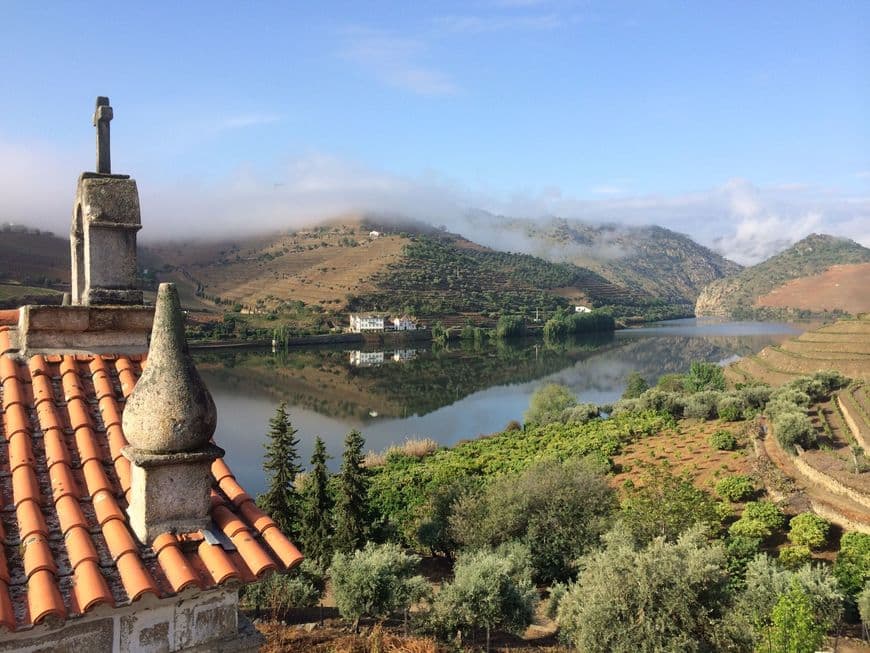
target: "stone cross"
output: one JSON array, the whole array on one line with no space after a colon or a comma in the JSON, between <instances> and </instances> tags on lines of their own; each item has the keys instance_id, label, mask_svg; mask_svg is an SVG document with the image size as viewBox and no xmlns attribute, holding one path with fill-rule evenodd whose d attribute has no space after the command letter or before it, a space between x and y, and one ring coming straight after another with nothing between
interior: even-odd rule
<instances>
[{"instance_id":1,"label":"stone cross","mask_svg":"<svg viewBox=\"0 0 870 653\"><path fill-rule=\"evenodd\" d=\"M109 123L113 118L113 110L109 103L109 97L98 96L96 100L96 106L93 118L93 124L97 129L97 173L106 174L111 174L110 143L110 127Z\"/></svg>"}]
</instances>

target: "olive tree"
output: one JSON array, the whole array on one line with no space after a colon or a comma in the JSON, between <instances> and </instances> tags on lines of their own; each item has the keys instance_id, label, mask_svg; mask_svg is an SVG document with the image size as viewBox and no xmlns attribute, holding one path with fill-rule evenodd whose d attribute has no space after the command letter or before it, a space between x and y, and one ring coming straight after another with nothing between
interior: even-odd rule
<instances>
[{"instance_id":1,"label":"olive tree","mask_svg":"<svg viewBox=\"0 0 870 653\"><path fill-rule=\"evenodd\" d=\"M336 552L332 560L330 574L336 606L343 618L352 621L354 630L358 631L360 618L364 616L383 618L395 613L407 611L411 604L427 596L430 588L423 576L415 575L420 557L407 554L396 544L377 545L370 542L362 549L350 553Z\"/></svg>"}]
</instances>

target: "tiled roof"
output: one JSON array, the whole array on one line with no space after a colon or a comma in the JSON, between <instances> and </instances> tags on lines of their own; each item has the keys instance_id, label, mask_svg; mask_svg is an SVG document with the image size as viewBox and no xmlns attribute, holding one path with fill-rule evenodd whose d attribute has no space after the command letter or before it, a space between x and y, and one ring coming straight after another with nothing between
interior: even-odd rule
<instances>
[{"instance_id":1,"label":"tiled roof","mask_svg":"<svg viewBox=\"0 0 870 653\"><path fill-rule=\"evenodd\" d=\"M121 606L150 593L163 599L194 585L204 590L230 581L251 582L275 570L287 570L302 561L299 551L245 492L221 458L213 462L212 529L186 534L162 533L149 547L139 543L130 530L125 511L131 483L130 463L120 452L127 443L120 423L124 404L143 369L144 357L92 355L35 355L24 361L13 357L9 326L0 326L0 569L0 629L22 630L53 616L61 620L81 615L98 605Z\"/></svg>"}]
</instances>

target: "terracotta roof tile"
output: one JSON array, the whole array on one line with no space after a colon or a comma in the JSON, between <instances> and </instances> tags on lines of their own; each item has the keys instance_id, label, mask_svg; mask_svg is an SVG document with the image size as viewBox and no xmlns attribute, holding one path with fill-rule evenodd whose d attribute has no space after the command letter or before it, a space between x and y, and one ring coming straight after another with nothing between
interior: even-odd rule
<instances>
[{"instance_id":1,"label":"terracotta roof tile","mask_svg":"<svg viewBox=\"0 0 870 653\"><path fill-rule=\"evenodd\" d=\"M19 362L10 354L0 354L0 441L7 441L7 448L0 448L0 468L11 475L11 496L4 497L15 507L13 528L7 531L0 525L0 575L0 629L19 630L49 618L74 618L98 605L134 601L147 592L162 598L195 586L207 588L233 580L249 582L274 570L288 570L303 560L301 554L237 482L227 464L220 459L213 462L212 530L225 545L204 538L200 532L160 535L150 547L138 542L127 524L125 492L129 493L131 464L120 452L127 442L122 425L123 406L143 369L140 356L46 355Z\"/></svg>"},{"instance_id":2,"label":"terracotta roof tile","mask_svg":"<svg viewBox=\"0 0 870 653\"><path fill-rule=\"evenodd\" d=\"M11 336L8 327L0 327L0 354L6 353L7 351L11 351L13 348Z\"/></svg>"},{"instance_id":3,"label":"terracotta roof tile","mask_svg":"<svg viewBox=\"0 0 870 653\"><path fill-rule=\"evenodd\" d=\"M0 325L16 325L18 322L19 313L18 309L4 309L0 311Z\"/></svg>"}]
</instances>

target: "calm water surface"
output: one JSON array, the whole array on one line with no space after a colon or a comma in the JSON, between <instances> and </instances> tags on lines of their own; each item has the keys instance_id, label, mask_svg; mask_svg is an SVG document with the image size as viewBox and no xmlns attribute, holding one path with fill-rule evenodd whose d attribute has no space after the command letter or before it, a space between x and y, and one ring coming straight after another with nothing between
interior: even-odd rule
<instances>
[{"instance_id":1,"label":"calm water surface","mask_svg":"<svg viewBox=\"0 0 870 653\"><path fill-rule=\"evenodd\" d=\"M659 323L651 326L586 337L555 348L537 340L493 344L476 348L470 343L451 343L450 347L366 348L362 350L328 347L293 350L277 354L256 350L196 352L197 365L214 397L218 412L217 442L225 448L235 474L250 492L261 492L266 485L262 470L263 447L270 417L281 400L289 404L292 423L298 430L301 457L307 465L316 435L322 436L337 468L345 433L356 427L364 434L369 449L379 450L410 437L430 437L445 445L500 430L511 420L521 420L532 393L543 384L554 382L569 386L582 402L609 403L621 397L628 373L639 370L652 385L662 374L685 372L693 360L725 362L790 338L801 331L787 324L684 319Z\"/></svg>"}]
</instances>

